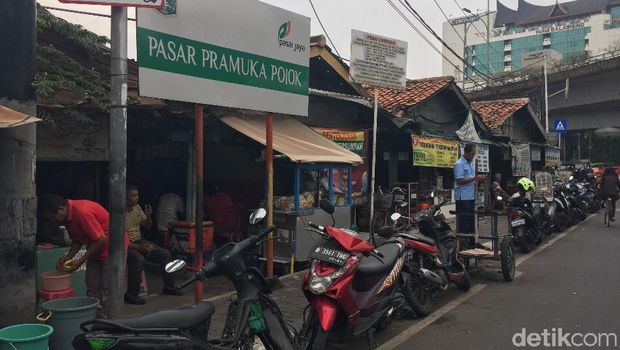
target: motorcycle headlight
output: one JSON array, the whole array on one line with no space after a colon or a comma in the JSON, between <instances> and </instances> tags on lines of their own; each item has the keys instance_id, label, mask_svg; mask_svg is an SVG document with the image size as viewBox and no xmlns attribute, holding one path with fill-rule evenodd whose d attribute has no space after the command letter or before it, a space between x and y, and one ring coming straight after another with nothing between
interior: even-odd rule
<instances>
[{"instance_id":1,"label":"motorcycle headlight","mask_svg":"<svg viewBox=\"0 0 620 350\"><path fill-rule=\"evenodd\" d=\"M346 272L351 266L350 264L346 264L336 271L330 274L322 276L318 276L316 273L316 267L319 262L315 260L312 264L311 269L311 277L308 286L310 291L314 294L322 294L328 291L332 284Z\"/></svg>"},{"instance_id":2,"label":"motorcycle headlight","mask_svg":"<svg viewBox=\"0 0 620 350\"><path fill-rule=\"evenodd\" d=\"M310 291L314 294L322 294L326 292L332 284L332 279L327 277L320 277L313 275L309 284L309 287Z\"/></svg>"}]
</instances>

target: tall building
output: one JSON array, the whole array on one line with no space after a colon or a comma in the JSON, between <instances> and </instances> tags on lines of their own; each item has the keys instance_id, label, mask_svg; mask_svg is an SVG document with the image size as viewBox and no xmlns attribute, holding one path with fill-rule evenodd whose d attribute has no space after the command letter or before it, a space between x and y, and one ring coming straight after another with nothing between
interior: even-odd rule
<instances>
[{"instance_id":1,"label":"tall building","mask_svg":"<svg viewBox=\"0 0 620 350\"><path fill-rule=\"evenodd\" d=\"M558 61L598 55L612 49L620 49L620 0L575 0L567 2L558 2L554 5L546 6L535 5L524 0L519 0L517 9L509 8L498 0L496 12L476 14L453 19L443 24L443 38L449 46L466 59L471 66L465 68L466 87L473 81L483 81L480 73L490 76L504 72L512 72L542 64L542 51L546 52L549 59ZM463 82L463 63L444 48L444 55L458 67L457 69L444 59L443 64L443 74L456 76L459 81ZM487 37L487 23L490 32Z\"/></svg>"}]
</instances>

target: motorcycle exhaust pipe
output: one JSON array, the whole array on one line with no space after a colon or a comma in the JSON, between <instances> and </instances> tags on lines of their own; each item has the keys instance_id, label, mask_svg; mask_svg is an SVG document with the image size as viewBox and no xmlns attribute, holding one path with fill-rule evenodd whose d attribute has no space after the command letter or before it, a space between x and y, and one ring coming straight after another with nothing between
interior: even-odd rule
<instances>
[{"instance_id":1,"label":"motorcycle exhaust pipe","mask_svg":"<svg viewBox=\"0 0 620 350\"><path fill-rule=\"evenodd\" d=\"M420 270L423 274L423 276L426 280L439 286L442 286L444 283L442 278L436 273L430 270L424 268L420 268Z\"/></svg>"}]
</instances>

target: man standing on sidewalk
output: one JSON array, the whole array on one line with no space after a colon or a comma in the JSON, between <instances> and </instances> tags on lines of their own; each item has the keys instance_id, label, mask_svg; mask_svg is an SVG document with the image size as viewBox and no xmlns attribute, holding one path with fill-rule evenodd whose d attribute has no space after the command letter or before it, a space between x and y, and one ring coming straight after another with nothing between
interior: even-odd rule
<instances>
[{"instance_id":1,"label":"man standing on sidewalk","mask_svg":"<svg viewBox=\"0 0 620 350\"><path fill-rule=\"evenodd\" d=\"M164 283L163 293L170 295L181 295L182 293L175 288L173 276L165 272L164 268L167 263L171 261L171 255L169 251L162 248L149 241L142 238L141 232L141 228L149 229L152 225L152 208L148 205L145 206L145 211L143 211L139 204L139 193L136 186L127 186L126 228L130 242L127 257L128 276L127 287L127 291L124 297L125 302L136 305L142 305L147 302L139 295L141 278L144 267L145 259L160 266Z\"/></svg>"},{"instance_id":2,"label":"man standing on sidewalk","mask_svg":"<svg viewBox=\"0 0 620 350\"><path fill-rule=\"evenodd\" d=\"M464 148L463 156L454 164L455 194L457 218L457 233L466 233L471 234L475 233L475 203L476 181L485 181L485 176L481 175L476 176L473 162L476 152L473 144L467 144ZM475 239L471 239L472 247Z\"/></svg>"},{"instance_id":3,"label":"man standing on sidewalk","mask_svg":"<svg viewBox=\"0 0 620 350\"><path fill-rule=\"evenodd\" d=\"M89 200L67 200L59 196L51 194L45 194L39 198L39 207L44 218L66 226L69 236L72 240L71 247L66 255L58 259L56 269L70 273L77 270L86 262L86 276L87 296L97 298L100 302L100 307L98 311L98 318L107 318L108 284L109 212L97 203ZM86 253L76 261L71 261L83 245L87 246ZM127 248L127 236L125 236L126 246Z\"/></svg>"}]
</instances>

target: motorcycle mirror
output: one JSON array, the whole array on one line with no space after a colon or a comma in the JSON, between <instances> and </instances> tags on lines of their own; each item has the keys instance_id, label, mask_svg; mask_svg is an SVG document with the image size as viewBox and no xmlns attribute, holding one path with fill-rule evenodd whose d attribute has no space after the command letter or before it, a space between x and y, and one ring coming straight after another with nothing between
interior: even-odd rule
<instances>
[{"instance_id":1,"label":"motorcycle mirror","mask_svg":"<svg viewBox=\"0 0 620 350\"><path fill-rule=\"evenodd\" d=\"M334 206L329 200L325 199L321 199L320 204L320 208L326 212L330 214L333 214L335 210L335 208Z\"/></svg>"},{"instance_id":2,"label":"motorcycle mirror","mask_svg":"<svg viewBox=\"0 0 620 350\"><path fill-rule=\"evenodd\" d=\"M393 213L390 217L390 219L394 222L395 222L401 218L402 216L401 214L397 213Z\"/></svg>"},{"instance_id":3,"label":"motorcycle mirror","mask_svg":"<svg viewBox=\"0 0 620 350\"><path fill-rule=\"evenodd\" d=\"M259 208L255 210L254 210L250 216L249 221L249 223L253 225L259 222L265 218L267 214L267 211L263 208Z\"/></svg>"},{"instance_id":4,"label":"motorcycle mirror","mask_svg":"<svg viewBox=\"0 0 620 350\"><path fill-rule=\"evenodd\" d=\"M182 269L186 266L186 262L182 260L178 259L173 261L172 261L165 265L165 272L168 273L172 273L178 271Z\"/></svg>"}]
</instances>

